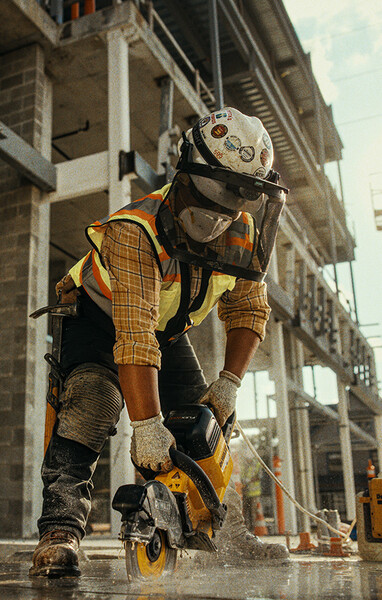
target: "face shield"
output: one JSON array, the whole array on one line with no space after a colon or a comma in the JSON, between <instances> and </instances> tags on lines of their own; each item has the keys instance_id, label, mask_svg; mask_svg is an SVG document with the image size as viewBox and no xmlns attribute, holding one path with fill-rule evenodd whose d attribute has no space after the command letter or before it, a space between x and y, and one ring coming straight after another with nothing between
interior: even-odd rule
<instances>
[{"instance_id":1,"label":"face shield","mask_svg":"<svg viewBox=\"0 0 382 600\"><path fill-rule=\"evenodd\" d=\"M244 173L235 172L225 167L207 164L196 163L192 161L192 145L184 135L180 158L176 168L178 172L157 216L157 228L168 255L181 261L238 277L262 282L265 277L274 245L282 211L288 189L277 184L278 174L272 171L268 180ZM171 210L171 195L182 193L182 188L177 184L180 173L185 173L190 176L197 176L218 182L235 195L233 203L231 194L227 211L241 211L240 217L232 222L229 228L218 237L205 244L199 244L197 248L182 235L177 226L177 218ZM259 212L259 199L264 199L261 210ZM212 198L209 198L207 208L211 208ZM219 196L219 205L224 207L223 200Z\"/></svg>"}]
</instances>

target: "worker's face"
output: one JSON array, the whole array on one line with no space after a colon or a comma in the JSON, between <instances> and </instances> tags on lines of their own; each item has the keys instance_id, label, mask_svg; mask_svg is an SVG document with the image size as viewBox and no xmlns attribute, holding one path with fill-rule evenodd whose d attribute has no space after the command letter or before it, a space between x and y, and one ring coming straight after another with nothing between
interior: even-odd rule
<instances>
[{"instance_id":1,"label":"worker's face","mask_svg":"<svg viewBox=\"0 0 382 600\"><path fill-rule=\"evenodd\" d=\"M202 244L207 243L218 237L228 229L234 220L240 216L240 212L224 208L197 193L193 187L180 184L176 200L176 209L177 219L180 225L187 235L193 240Z\"/></svg>"},{"instance_id":2,"label":"worker's face","mask_svg":"<svg viewBox=\"0 0 382 600\"><path fill-rule=\"evenodd\" d=\"M178 177L179 187L179 191L176 197L175 208L177 215L186 207L195 207L203 209L207 209L221 216L227 216L231 218L231 222L236 220L241 216L241 211L237 210L237 211L226 208L214 202L213 199L207 198L203 196L198 199L198 196L192 192L192 187L184 182L182 177Z\"/></svg>"}]
</instances>

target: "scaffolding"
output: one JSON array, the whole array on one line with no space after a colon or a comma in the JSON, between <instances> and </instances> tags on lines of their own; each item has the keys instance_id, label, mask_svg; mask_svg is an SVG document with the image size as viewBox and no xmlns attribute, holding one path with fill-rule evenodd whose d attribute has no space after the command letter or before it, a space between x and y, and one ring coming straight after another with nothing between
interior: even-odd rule
<instances>
[{"instance_id":1,"label":"scaffolding","mask_svg":"<svg viewBox=\"0 0 382 600\"><path fill-rule=\"evenodd\" d=\"M309 56L304 53L284 7L279 0L249 0L243 4L228 0L192 0L183 4L172 0L138 1L99 1L85 4L81 2L4 0L4 17L1 23L0 50L3 68L0 109L0 153L3 182L0 187L0 207L7 207L9 228L18 227L21 211L12 213L10 206L17 206L20 190L30 203L25 232L29 267L18 282L24 292L10 293L17 288L12 255L4 245L2 261L8 260L9 295L3 294L3 313L18 306L17 334L28 341L23 353L16 344L7 346L9 355L22 369L22 389L29 390L19 404L20 424L25 440L18 458L22 473L19 486L13 486L12 499L23 507L11 535L31 535L40 505L40 477L35 464L41 438L37 425L43 419L45 368L41 359L46 347L46 322L29 323L26 314L46 301L54 283L88 249L83 230L92 221L157 188L171 178L176 158L175 144L180 132L212 109L228 104L262 119L274 142L277 168L291 192L281 225L267 281L272 314L267 337L250 368L267 370L275 383L279 453L283 461L283 482L309 509L314 509L318 493L310 440L313 424L334 424L338 432L337 444L345 476L342 490L347 518L353 519L355 506L354 450L375 451L382 467L382 403L379 397L373 351L359 328L352 270L355 242L347 227L344 199L338 197L325 173L325 163L341 160L342 143L312 72ZM302 371L306 365L328 366L337 376L339 409L326 407L304 391ZM211 380L219 369L222 352L222 330L214 314L192 338L207 375ZM135 476L127 460L130 432L126 418L119 426L119 436L112 438L106 467L110 467L109 494ZM353 299L345 303L340 294L336 268L339 263L348 263L353 284ZM293 505L286 505L286 527L295 532L299 523ZM371 428L353 420L352 403L357 405L357 417L367 415ZM22 76L11 81L6 73L8 65L17 65ZM21 394L11 386L10 399ZM333 281L325 275L328 266L332 269ZM110 517L113 534L119 525ZM3 375L11 382L15 372Z\"/></svg>"}]
</instances>

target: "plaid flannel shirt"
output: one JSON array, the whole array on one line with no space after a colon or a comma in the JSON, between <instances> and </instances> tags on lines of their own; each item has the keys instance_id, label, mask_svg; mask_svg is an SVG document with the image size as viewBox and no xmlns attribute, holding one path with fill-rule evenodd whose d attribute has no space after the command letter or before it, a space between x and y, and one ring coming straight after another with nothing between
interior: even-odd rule
<instances>
[{"instance_id":1,"label":"plaid flannel shirt","mask_svg":"<svg viewBox=\"0 0 382 600\"><path fill-rule=\"evenodd\" d=\"M162 279L153 249L146 235L138 225L130 222L116 222L108 224L101 250L102 257L110 277L112 296L113 320L116 331L116 342L114 348L114 359L117 364L151 365L160 368L160 355L159 345L155 335L159 316L159 300ZM270 308L267 302L266 284L237 278L234 290L225 292L218 303L218 316L225 324L226 333L235 328L248 328L256 332L263 341L265 334L265 328L270 312ZM191 303L199 292L202 272L201 268L190 265Z\"/></svg>"}]
</instances>

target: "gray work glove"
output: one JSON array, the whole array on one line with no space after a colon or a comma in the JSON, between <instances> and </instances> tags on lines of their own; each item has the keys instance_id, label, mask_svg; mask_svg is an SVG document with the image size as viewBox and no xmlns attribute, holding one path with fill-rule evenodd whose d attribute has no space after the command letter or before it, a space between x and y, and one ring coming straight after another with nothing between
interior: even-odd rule
<instances>
[{"instance_id":1,"label":"gray work glove","mask_svg":"<svg viewBox=\"0 0 382 600\"><path fill-rule=\"evenodd\" d=\"M130 453L133 461L137 466L158 471L169 472L173 468L173 464L169 455L169 450L171 446L176 446L176 442L174 437L171 433L162 423L161 414L148 419L131 422L133 432L131 442Z\"/></svg>"},{"instance_id":2,"label":"gray work glove","mask_svg":"<svg viewBox=\"0 0 382 600\"><path fill-rule=\"evenodd\" d=\"M236 401L237 391L241 384L240 378L228 371L224 370L219 373L219 378L210 385L204 395L199 401L200 404L207 404L211 406L217 421L222 428L223 426L230 415L234 412L236 405Z\"/></svg>"}]
</instances>

